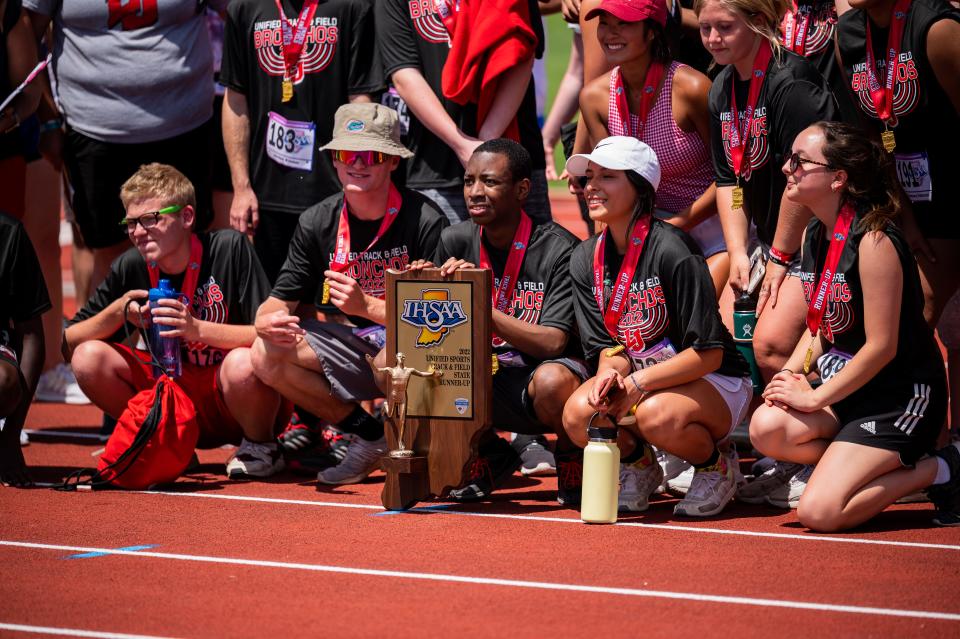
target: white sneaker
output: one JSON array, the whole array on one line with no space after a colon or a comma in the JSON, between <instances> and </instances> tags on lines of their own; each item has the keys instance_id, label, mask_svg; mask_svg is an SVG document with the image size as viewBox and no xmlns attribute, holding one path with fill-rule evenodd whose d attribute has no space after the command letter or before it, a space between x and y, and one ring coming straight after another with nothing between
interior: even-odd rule
<instances>
[{"instance_id":1,"label":"white sneaker","mask_svg":"<svg viewBox=\"0 0 960 639\"><path fill-rule=\"evenodd\" d=\"M228 461L226 466L227 474L230 479L257 478L267 478L285 469L285 463L278 443L274 441L265 443L252 442L244 438L232 458Z\"/></svg>"},{"instance_id":2,"label":"white sneaker","mask_svg":"<svg viewBox=\"0 0 960 639\"><path fill-rule=\"evenodd\" d=\"M683 500L675 505L674 514L679 516L704 517L715 515L722 511L736 493L737 487L734 471L728 456L724 454L722 471L715 466L708 470L698 470L694 472L690 487Z\"/></svg>"},{"instance_id":3,"label":"white sneaker","mask_svg":"<svg viewBox=\"0 0 960 639\"><path fill-rule=\"evenodd\" d=\"M639 468L633 464L621 464L619 476L620 485L618 499L618 511L642 512L648 509L649 503L649 498L663 481L663 471L659 463L653 463L643 468Z\"/></svg>"},{"instance_id":4,"label":"white sneaker","mask_svg":"<svg viewBox=\"0 0 960 639\"><path fill-rule=\"evenodd\" d=\"M778 507L786 509L796 509L814 468L812 465L801 466L796 473L789 477L788 481L766 495L766 503Z\"/></svg>"},{"instance_id":5,"label":"white sneaker","mask_svg":"<svg viewBox=\"0 0 960 639\"><path fill-rule=\"evenodd\" d=\"M781 490L789 482L791 477L802 469L801 465L777 460L773 465L740 488L737 493L737 500L745 503L756 504L766 503L768 495L775 491Z\"/></svg>"},{"instance_id":6,"label":"white sneaker","mask_svg":"<svg viewBox=\"0 0 960 639\"><path fill-rule=\"evenodd\" d=\"M26 430L21 430L20 437L20 443L21 447L29 446L30 442L29 437L25 431Z\"/></svg>"},{"instance_id":7,"label":"white sneaker","mask_svg":"<svg viewBox=\"0 0 960 639\"><path fill-rule=\"evenodd\" d=\"M80 387L72 371L72 367L66 363L61 363L40 375L34 399L41 402L64 403L76 405L91 403Z\"/></svg>"},{"instance_id":8,"label":"white sneaker","mask_svg":"<svg viewBox=\"0 0 960 639\"><path fill-rule=\"evenodd\" d=\"M657 460L663 471L664 480L656 491L662 493L667 491L669 482L677 477L691 467L690 463L677 456L662 450L657 450Z\"/></svg>"},{"instance_id":9,"label":"white sneaker","mask_svg":"<svg viewBox=\"0 0 960 639\"><path fill-rule=\"evenodd\" d=\"M339 464L318 472L317 479L320 484L337 485L359 483L379 467L381 458L386 453L386 442L384 436L374 442L358 437L347 447L345 456Z\"/></svg>"}]
</instances>

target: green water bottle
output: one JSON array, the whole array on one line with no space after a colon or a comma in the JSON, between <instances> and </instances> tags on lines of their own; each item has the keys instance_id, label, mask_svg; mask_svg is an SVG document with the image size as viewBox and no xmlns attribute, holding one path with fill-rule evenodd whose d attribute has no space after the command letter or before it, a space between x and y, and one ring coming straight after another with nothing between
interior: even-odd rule
<instances>
[{"instance_id":1,"label":"green water bottle","mask_svg":"<svg viewBox=\"0 0 960 639\"><path fill-rule=\"evenodd\" d=\"M759 395L762 391L763 386L761 377L752 346L753 336L756 325L756 301L750 294L744 293L734 302L733 318L734 322L734 332L733 336L737 349L746 360L750 367L752 381L755 395Z\"/></svg>"}]
</instances>

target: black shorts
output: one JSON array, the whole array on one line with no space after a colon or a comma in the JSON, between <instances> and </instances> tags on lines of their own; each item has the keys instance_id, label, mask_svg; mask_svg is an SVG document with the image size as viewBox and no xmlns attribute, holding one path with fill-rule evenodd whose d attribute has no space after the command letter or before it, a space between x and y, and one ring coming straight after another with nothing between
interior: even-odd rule
<instances>
[{"instance_id":1,"label":"black shorts","mask_svg":"<svg viewBox=\"0 0 960 639\"><path fill-rule=\"evenodd\" d=\"M493 377L493 424L495 428L506 431L530 435L542 434L554 432L552 428L543 424L537 419L532 400L528 394L527 389L538 366L550 363L561 364L569 370L583 383L590 375L584 362L571 358L560 358L543 362L537 366L501 367Z\"/></svg>"},{"instance_id":2,"label":"black shorts","mask_svg":"<svg viewBox=\"0 0 960 639\"><path fill-rule=\"evenodd\" d=\"M146 143L124 144L99 141L74 130L68 130L64 144L64 164L73 192L72 205L75 218L86 246L92 249L104 248L128 241L126 229L119 224L125 214L119 195L122 184L136 172L141 165L157 162L168 164L177 168L193 183L197 198L197 230L205 230L212 220L211 187L213 121L208 121L196 129L169 139Z\"/></svg>"},{"instance_id":3,"label":"black shorts","mask_svg":"<svg viewBox=\"0 0 960 639\"><path fill-rule=\"evenodd\" d=\"M872 401L848 404L842 401L832 407L842 426L834 440L848 442L897 452L904 466L912 467L920 458L934 450L938 436L946 418L947 404L947 391L944 379L936 382L907 384L895 389L887 389L881 393L871 393Z\"/></svg>"}]
</instances>

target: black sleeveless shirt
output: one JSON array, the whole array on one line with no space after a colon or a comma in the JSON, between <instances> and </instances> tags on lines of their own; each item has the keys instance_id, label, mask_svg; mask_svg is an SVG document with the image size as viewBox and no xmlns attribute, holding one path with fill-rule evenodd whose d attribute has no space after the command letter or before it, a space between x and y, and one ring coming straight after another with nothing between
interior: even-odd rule
<instances>
[{"instance_id":1,"label":"black sleeveless shirt","mask_svg":"<svg viewBox=\"0 0 960 639\"><path fill-rule=\"evenodd\" d=\"M955 206L960 194L960 181L956 178L960 163L960 117L937 80L927 57L927 34L933 23L946 19L960 21L960 11L954 9L944 0L913 0L907 16L898 62L893 104L894 126L898 177L910 197L917 222L926 237L943 238L960 238L960 216L955 215ZM866 126L878 135L885 128L878 118L870 95L866 69L866 11L850 10L839 19L838 41L845 73L854 95L854 100L863 113ZM880 70L875 76L884 79L889 28L882 29L871 23L871 35L876 63Z\"/></svg>"}]
</instances>

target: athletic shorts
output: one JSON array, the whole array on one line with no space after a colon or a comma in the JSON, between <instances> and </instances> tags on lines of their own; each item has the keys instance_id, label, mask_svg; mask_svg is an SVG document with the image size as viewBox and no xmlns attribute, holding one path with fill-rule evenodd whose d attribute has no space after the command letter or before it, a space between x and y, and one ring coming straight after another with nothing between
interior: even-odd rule
<instances>
[{"instance_id":1,"label":"athletic shorts","mask_svg":"<svg viewBox=\"0 0 960 639\"><path fill-rule=\"evenodd\" d=\"M210 191L213 124L209 121L195 129L170 139L147 143L127 144L105 142L86 136L76 130L68 130L64 142L64 164L73 190L72 207L86 246L92 249L106 248L128 240L126 229L118 223L126 216L119 195L121 186L144 164L159 162L175 166L192 182L196 191L197 207L197 230L205 230L212 218L212 201Z\"/></svg>"},{"instance_id":2,"label":"athletic shorts","mask_svg":"<svg viewBox=\"0 0 960 639\"><path fill-rule=\"evenodd\" d=\"M923 456L934 450L938 436L946 418L948 390L944 379L934 383L921 383L907 384L895 389L883 389L879 392L871 392L869 401L848 402L843 400L831 406L842 426L833 440L853 443L897 452L903 465L911 468Z\"/></svg>"},{"instance_id":3,"label":"athletic shorts","mask_svg":"<svg viewBox=\"0 0 960 639\"><path fill-rule=\"evenodd\" d=\"M537 368L545 364L560 364L572 372L581 383L591 376L586 364L581 359L571 358L560 358L545 361L537 366L501 366L493 378L493 426L501 430L530 435L552 433L554 429L543 424L537 419L532 399L527 390Z\"/></svg>"},{"instance_id":4,"label":"athletic shorts","mask_svg":"<svg viewBox=\"0 0 960 639\"><path fill-rule=\"evenodd\" d=\"M703 380L711 384L719 393L727 405L731 415L731 421L727 436L746 418L753 395L752 381L750 377L734 377L712 373L703 376Z\"/></svg>"},{"instance_id":5,"label":"athletic shorts","mask_svg":"<svg viewBox=\"0 0 960 639\"><path fill-rule=\"evenodd\" d=\"M301 326L306 332L305 339L315 354L330 386L332 395L343 402L357 402L384 397L383 393L376 384L373 373L364 355L375 356L385 346L385 328L377 325L365 328L353 327L337 323L308 319L301 322Z\"/></svg>"},{"instance_id":6,"label":"athletic shorts","mask_svg":"<svg viewBox=\"0 0 960 639\"><path fill-rule=\"evenodd\" d=\"M199 367L183 361L181 376L175 380L180 387L194 403L200 432L197 449L215 448L227 444L238 445L243 437L242 428L232 415L224 401L217 382L221 365ZM139 350L135 351L124 345L110 344L125 359L132 373L133 384L138 392L153 387L155 381L149 353Z\"/></svg>"},{"instance_id":7,"label":"athletic shorts","mask_svg":"<svg viewBox=\"0 0 960 639\"><path fill-rule=\"evenodd\" d=\"M726 247L719 215L714 215L700 223L687 232L700 248L705 259L719 253L726 252ZM674 215L661 209L655 209L655 216L659 219L666 219Z\"/></svg>"}]
</instances>

